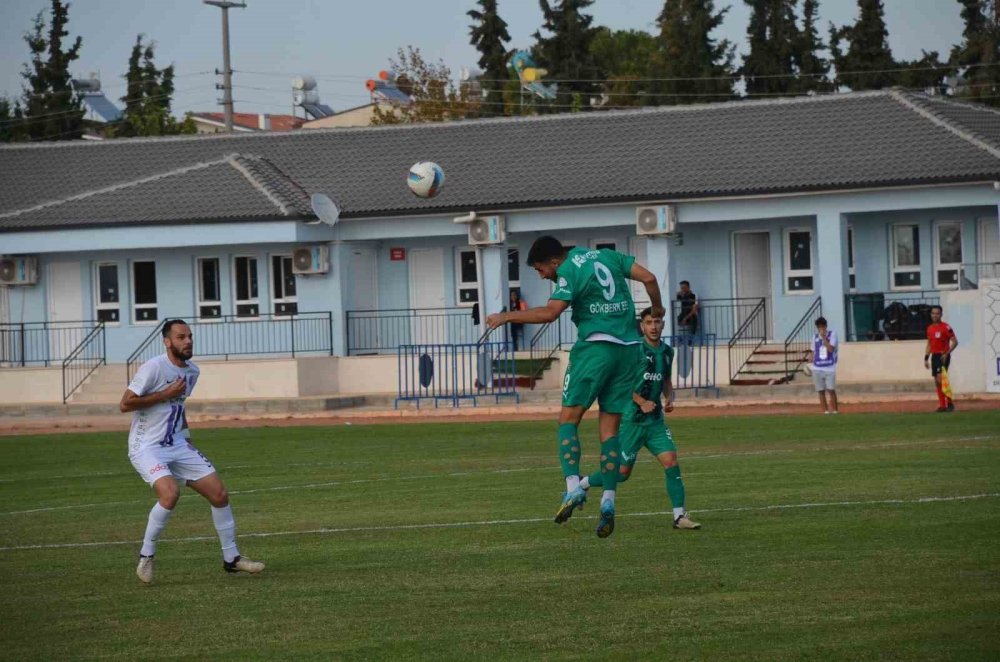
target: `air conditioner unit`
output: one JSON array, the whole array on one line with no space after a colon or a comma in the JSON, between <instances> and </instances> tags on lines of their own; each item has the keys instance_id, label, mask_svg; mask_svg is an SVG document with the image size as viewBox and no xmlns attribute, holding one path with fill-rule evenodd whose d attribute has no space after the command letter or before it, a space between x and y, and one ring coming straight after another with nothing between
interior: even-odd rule
<instances>
[{"instance_id":1,"label":"air conditioner unit","mask_svg":"<svg viewBox=\"0 0 1000 662\"><path fill-rule=\"evenodd\" d=\"M18 257L12 257L0 258L0 285L32 285L36 284L38 279L37 272L37 258L33 256L22 256Z\"/></svg>"},{"instance_id":2,"label":"air conditioner unit","mask_svg":"<svg viewBox=\"0 0 1000 662\"><path fill-rule=\"evenodd\" d=\"M668 205L650 207L636 207L636 235L669 235L676 232L677 220L676 206Z\"/></svg>"},{"instance_id":3,"label":"air conditioner unit","mask_svg":"<svg viewBox=\"0 0 1000 662\"><path fill-rule=\"evenodd\" d=\"M329 272L329 248L325 245L315 245L296 248L293 253L293 266L292 270L294 274L323 274Z\"/></svg>"},{"instance_id":4,"label":"air conditioner unit","mask_svg":"<svg viewBox=\"0 0 1000 662\"><path fill-rule=\"evenodd\" d=\"M468 224L468 240L470 245L488 245L501 244L506 240L505 221L504 216L486 216L473 221Z\"/></svg>"}]
</instances>

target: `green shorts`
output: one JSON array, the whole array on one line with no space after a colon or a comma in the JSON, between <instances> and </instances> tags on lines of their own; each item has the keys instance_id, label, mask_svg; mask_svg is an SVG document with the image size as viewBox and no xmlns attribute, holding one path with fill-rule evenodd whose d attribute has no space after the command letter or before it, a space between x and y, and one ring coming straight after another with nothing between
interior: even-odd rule
<instances>
[{"instance_id":1,"label":"green shorts","mask_svg":"<svg viewBox=\"0 0 1000 662\"><path fill-rule=\"evenodd\" d=\"M586 411L597 400L601 412L623 414L632 402L632 391L635 380L637 345L621 345L609 342L599 342L577 341L571 350L563 385L562 405L568 407L582 406Z\"/></svg>"},{"instance_id":2,"label":"green shorts","mask_svg":"<svg viewBox=\"0 0 1000 662\"><path fill-rule=\"evenodd\" d=\"M630 466L634 465L639 451L645 446L655 456L665 452L676 452L676 447L669 429L659 422L647 425L637 425L627 422L623 422L619 433L621 452L621 462L623 466Z\"/></svg>"}]
</instances>

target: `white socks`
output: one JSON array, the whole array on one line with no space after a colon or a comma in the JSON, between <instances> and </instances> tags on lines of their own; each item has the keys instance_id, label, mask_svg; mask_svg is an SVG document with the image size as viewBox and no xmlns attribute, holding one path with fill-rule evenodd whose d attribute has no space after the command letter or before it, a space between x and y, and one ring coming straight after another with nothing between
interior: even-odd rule
<instances>
[{"instance_id":1,"label":"white socks","mask_svg":"<svg viewBox=\"0 0 1000 662\"><path fill-rule=\"evenodd\" d=\"M579 487L587 491L590 487L589 476L586 476L581 479L579 483Z\"/></svg>"},{"instance_id":2,"label":"white socks","mask_svg":"<svg viewBox=\"0 0 1000 662\"><path fill-rule=\"evenodd\" d=\"M224 560L227 562L233 562L239 554L236 541L236 536L235 531L236 527L234 518L230 504L220 508L212 507L212 513L213 521L219 537L222 549Z\"/></svg>"},{"instance_id":3,"label":"white socks","mask_svg":"<svg viewBox=\"0 0 1000 662\"><path fill-rule=\"evenodd\" d=\"M567 492L572 492L580 486L580 477L575 475L566 477L566 488Z\"/></svg>"},{"instance_id":4,"label":"white socks","mask_svg":"<svg viewBox=\"0 0 1000 662\"><path fill-rule=\"evenodd\" d=\"M153 507L149 513L147 525L140 554L144 556L152 556L155 552L157 542L161 534L172 514L172 510L164 508L157 502Z\"/></svg>"},{"instance_id":5,"label":"white socks","mask_svg":"<svg viewBox=\"0 0 1000 662\"><path fill-rule=\"evenodd\" d=\"M601 502L602 507L606 502L610 502L611 505L614 506L615 498L615 490L605 490L602 495Z\"/></svg>"},{"instance_id":6,"label":"white socks","mask_svg":"<svg viewBox=\"0 0 1000 662\"><path fill-rule=\"evenodd\" d=\"M682 516L685 515L685 509L683 508L675 508L677 507L673 508L673 517L675 521Z\"/></svg>"}]
</instances>

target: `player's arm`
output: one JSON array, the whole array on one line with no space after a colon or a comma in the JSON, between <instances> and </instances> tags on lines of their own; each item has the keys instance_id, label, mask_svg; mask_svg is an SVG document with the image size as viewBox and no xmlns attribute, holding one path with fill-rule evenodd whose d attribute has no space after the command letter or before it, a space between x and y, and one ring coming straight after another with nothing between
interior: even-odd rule
<instances>
[{"instance_id":1,"label":"player's arm","mask_svg":"<svg viewBox=\"0 0 1000 662\"><path fill-rule=\"evenodd\" d=\"M664 411L669 413L673 411L674 407L674 390L672 384L672 379L669 374L664 377L663 383Z\"/></svg>"},{"instance_id":2,"label":"player's arm","mask_svg":"<svg viewBox=\"0 0 1000 662\"><path fill-rule=\"evenodd\" d=\"M660 289L655 275L647 269L637 263L633 263L628 276L631 280L635 280L641 282L644 286L649 297L654 316L663 316L665 313L663 307Z\"/></svg>"},{"instance_id":3,"label":"player's arm","mask_svg":"<svg viewBox=\"0 0 1000 662\"><path fill-rule=\"evenodd\" d=\"M491 314L486 319L486 323L492 330L507 323L534 324L546 324L554 321L565 311L569 304L566 300L549 299L545 307L530 308L526 310L513 311Z\"/></svg>"},{"instance_id":4,"label":"player's arm","mask_svg":"<svg viewBox=\"0 0 1000 662\"><path fill-rule=\"evenodd\" d=\"M929 359L931 351L931 343L929 337L925 346L925 354L924 359L925 369L930 367Z\"/></svg>"},{"instance_id":5,"label":"player's arm","mask_svg":"<svg viewBox=\"0 0 1000 662\"><path fill-rule=\"evenodd\" d=\"M657 406L656 402L644 398L638 393L633 391L632 398L634 403L639 407L642 412L647 414L653 412Z\"/></svg>"},{"instance_id":6,"label":"player's arm","mask_svg":"<svg viewBox=\"0 0 1000 662\"><path fill-rule=\"evenodd\" d=\"M186 388L186 383L183 378L179 378L164 389L160 391L151 393L141 396L132 391L131 388L126 389L120 402L120 412L126 413L147 408L156 404L178 397L184 393Z\"/></svg>"},{"instance_id":7,"label":"player's arm","mask_svg":"<svg viewBox=\"0 0 1000 662\"><path fill-rule=\"evenodd\" d=\"M958 345L958 341L956 336L952 330L949 340L949 348L945 355L950 355Z\"/></svg>"}]
</instances>

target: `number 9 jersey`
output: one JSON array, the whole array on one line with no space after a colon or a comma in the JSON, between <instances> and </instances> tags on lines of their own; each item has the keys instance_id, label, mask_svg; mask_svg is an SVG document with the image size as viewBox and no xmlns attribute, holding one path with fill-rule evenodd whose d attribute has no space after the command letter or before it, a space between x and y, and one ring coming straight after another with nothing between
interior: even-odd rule
<instances>
[{"instance_id":1,"label":"number 9 jersey","mask_svg":"<svg viewBox=\"0 0 1000 662\"><path fill-rule=\"evenodd\" d=\"M631 344L639 341L635 310L628 283L634 258L608 249L594 250L575 248L568 252L566 259L556 271L556 288L549 298L568 302L572 308L572 320L577 327L579 340L586 340L595 334L610 336L621 343Z\"/></svg>"},{"instance_id":2,"label":"number 9 jersey","mask_svg":"<svg viewBox=\"0 0 1000 662\"><path fill-rule=\"evenodd\" d=\"M152 447L172 446L176 440L185 443L190 436L185 413L185 401L192 393L200 374L199 369L190 359L184 367L174 366L165 353L146 362L142 365L127 388L140 397L164 390L178 379L184 379L186 386L183 395L134 412L129 435L129 457Z\"/></svg>"}]
</instances>

